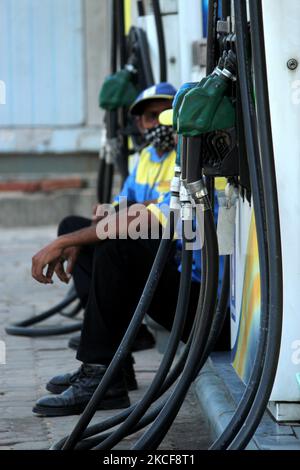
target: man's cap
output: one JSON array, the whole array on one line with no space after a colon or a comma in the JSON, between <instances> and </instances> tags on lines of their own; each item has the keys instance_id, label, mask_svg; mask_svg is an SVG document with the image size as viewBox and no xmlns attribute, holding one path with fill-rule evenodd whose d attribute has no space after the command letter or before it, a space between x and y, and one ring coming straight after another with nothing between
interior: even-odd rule
<instances>
[{"instance_id":1,"label":"man's cap","mask_svg":"<svg viewBox=\"0 0 300 470\"><path fill-rule=\"evenodd\" d=\"M173 124L173 109L168 109L159 114L159 123L166 126L172 126Z\"/></svg>"},{"instance_id":2,"label":"man's cap","mask_svg":"<svg viewBox=\"0 0 300 470\"><path fill-rule=\"evenodd\" d=\"M140 93L130 108L130 112L134 115L138 115L142 114L143 109L143 105L146 101L156 99L166 99L173 100L175 95L177 91L170 83L166 82L162 82L152 86Z\"/></svg>"}]
</instances>

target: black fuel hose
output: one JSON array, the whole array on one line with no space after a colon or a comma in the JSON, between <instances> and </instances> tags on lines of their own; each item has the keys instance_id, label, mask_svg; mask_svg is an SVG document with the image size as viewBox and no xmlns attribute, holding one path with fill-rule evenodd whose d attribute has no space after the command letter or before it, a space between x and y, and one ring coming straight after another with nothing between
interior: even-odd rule
<instances>
[{"instance_id":1,"label":"black fuel hose","mask_svg":"<svg viewBox=\"0 0 300 470\"><path fill-rule=\"evenodd\" d=\"M111 5L112 5L111 10L111 37L110 58L110 70L112 74L116 73L117 69L117 60L118 42L117 33L118 35L117 29L118 13L119 15L117 4L118 0L112 0Z\"/></svg>"},{"instance_id":2,"label":"black fuel hose","mask_svg":"<svg viewBox=\"0 0 300 470\"><path fill-rule=\"evenodd\" d=\"M160 6L160 0L153 0L152 2L155 21L157 34L157 38L159 51L160 75L160 82L167 82L167 68L166 49L164 31L161 11Z\"/></svg>"},{"instance_id":3,"label":"black fuel hose","mask_svg":"<svg viewBox=\"0 0 300 470\"><path fill-rule=\"evenodd\" d=\"M250 59L248 56L249 47L246 3L239 0L235 0L235 9L237 44L238 73L240 89L246 146L254 208L257 232L257 237L259 256L261 287L261 308L259 341L255 357L254 364L247 387L234 414L225 430L213 444L211 450L226 449L242 426L250 410L257 392L263 369L264 359L266 351L266 344L268 332L268 320L269 316L268 299L269 284L268 261L268 243L265 219L266 219L265 208L265 202L263 198L263 182L260 165L260 157L258 140L257 136L256 115L255 107L252 96L251 69Z\"/></svg>"},{"instance_id":4,"label":"black fuel hose","mask_svg":"<svg viewBox=\"0 0 300 470\"><path fill-rule=\"evenodd\" d=\"M105 154L105 168L103 180L102 198L102 203L110 204L111 200L111 196L113 180L115 154L117 146L113 144L112 147L107 148ZM118 128L118 112L114 110L115 111L107 111L106 116L106 126L107 132L106 137L108 141L115 142L117 138Z\"/></svg>"},{"instance_id":5,"label":"black fuel hose","mask_svg":"<svg viewBox=\"0 0 300 470\"><path fill-rule=\"evenodd\" d=\"M109 433L105 435L102 434L92 439L88 439L116 426L124 421L133 411L139 402L116 415L105 420L100 423L90 426L83 432L81 441L76 445L75 450L90 449L101 442L113 433ZM180 375L184 367L193 339L196 323L196 317L187 342L177 362L168 375L159 391L153 398L153 401L159 399L176 381ZM162 409L168 398L164 398L163 400L154 410L148 411L142 419L130 433L131 434L144 427L153 421ZM53 450L60 450L68 439L68 435L56 443L50 448ZM205 291L205 278L204 276L202 284Z\"/></svg>"},{"instance_id":6,"label":"black fuel hose","mask_svg":"<svg viewBox=\"0 0 300 470\"><path fill-rule=\"evenodd\" d=\"M217 28L218 12L219 0L209 0L208 7L208 13L207 36L207 46L206 69L206 74L207 76L212 73L217 64L218 51L217 50Z\"/></svg>"},{"instance_id":7,"label":"black fuel hose","mask_svg":"<svg viewBox=\"0 0 300 470\"><path fill-rule=\"evenodd\" d=\"M208 340L205 346L204 354L200 361L199 366L195 371L193 381L196 378L199 372L208 358L210 354L213 350L222 329L226 316L229 298L230 278L230 260L229 256L226 256L225 259L221 292L215 315L214 316ZM207 265L207 264L204 258L202 266L202 271L206 273ZM189 343L187 344L188 348L184 352L186 357L187 356L192 338L192 334ZM199 304L202 305L205 288L202 293L202 298L200 299ZM204 287L206 284L206 276L203 276L202 280ZM141 429L141 426L134 428L134 433ZM152 421L155 419L152 415ZM163 404L160 405L162 410ZM150 421L147 420L148 425ZM157 413L158 409L156 409L156 414Z\"/></svg>"},{"instance_id":8,"label":"black fuel hose","mask_svg":"<svg viewBox=\"0 0 300 470\"><path fill-rule=\"evenodd\" d=\"M207 350L207 341L215 316L215 312L218 284L218 270L219 266L218 251L218 245L213 216L208 196L204 196L201 202L201 206L204 210L204 242L201 259L202 267L202 281L197 309L195 317L196 325L192 344L188 359L181 377L175 389L162 410L152 425L137 442L133 448L135 450L155 450L161 442L175 418L182 404L191 384L197 375L201 367L201 360L204 354ZM195 182L201 182L202 171L201 164L201 137L189 139L185 142L187 150L184 162L182 160L182 171L185 175L187 179L187 184L190 190L189 184L195 184ZM201 230L201 220L198 220L197 230ZM199 218L198 209L196 213Z\"/></svg>"},{"instance_id":9,"label":"black fuel hose","mask_svg":"<svg viewBox=\"0 0 300 470\"><path fill-rule=\"evenodd\" d=\"M102 203L103 203L104 199L103 193L104 187L105 171L106 163L105 158L101 158L100 156L99 161L98 173L97 184L97 200L99 204Z\"/></svg>"},{"instance_id":10,"label":"black fuel hose","mask_svg":"<svg viewBox=\"0 0 300 470\"><path fill-rule=\"evenodd\" d=\"M15 323L11 326L26 327L31 326L39 322L47 319L55 314L60 313L61 310L68 306L77 299L77 295L76 291L72 288L67 294L65 298L54 307L53 307L46 311L38 315L30 317L25 320Z\"/></svg>"},{"instance_id":11,"label":"black fuel hose","mask_svg":"<svg viewBox=\"0 0 300 470\"><path fill-rule=\"evenodd\" d=\"M102 449L102 442L109 440L113 436L116 431L104 433L99 436L90 438L79 442L74 450L95 450ZM137 432L145 427L151 423L158 415L161 410L165 401L164 399L162 403L158 404L150 411L145 414L138 423L133 426L125 436L129 436ZM113 447L109 447L110 449Z\"/></svg>"},{"instance_id":12,"label":"black fuel hose","mask_svg":"<svg viewBox=\"0 0 300 470\"><path fill-rule=\"evenodd\" d=\"M193 340L186 364L180 379L166 404L154 422L147 431L137 442L133 447L133 450L155 450L159 445L171 426L180 408L192 382L199 371L199 363L203 355L213 319L215 311L218 283L218 245L213 215L211 210L204 211L204 245L202 251L202 259L207 260L206 281L204 300L203 304L199 301L196 314L197 321ZM203 294L203 289L200 289L200 299Z\"/></svg>"},{"instance_id":13,"label":"black fuel hose","mask_svg":"<svg viewBox=\"0 0 300 470\"><path fill-rule=\"evenodd\" d=\"M139 402L113 416L108 418L101 422L90 426L86 429L82 435L82 439L86 439L92 436L94 436L116 426L121 423L127 418L137 405ZM194 328L192 328L189 338L177 362L168 375L155 400L160 398L177 380L183 369L187 358L192 341L194 332ZM68 437L66 436L52 446L51 450L61 450ZM145 417L151 417L155 420L156 414L154 416L152 411L146 413ZM166 402L166 397L159 405L159 412ZM96 443L102 442L102 436L98 436L98 441ZM80 443L75 446L76 451L79 447Z\"/></svg>"},{"instance_id":14,"label":"black fuel hose","mask_svg":"<svg viewBox=\"0 0 300 470\"><path fill-rule=\"evenodd\" d=\"M117 4L117 22L118 20L117 29L118 40L119 54L120 68L123 69L126 64L126 46L125 25L125 15L124 0L116 0Z\"/></svg>"},{"instance_id":15,"label":"black fuel hose","mask_svg":"<svg viewBox=\"0 0 300 470\"><path fill-rule=\"evenodd\" d=\"M182 161L181 169L181 177L183 181L185 181L187 176L187 166L186 162L188 149L188 141L186 137L184 136L182 136L181 141L181 163Z\"/></svg>"},{"instance_id":16,"label":"black fuel hose","mask_svg":"<svg viewBox=\"0 0 300 470\"><path fill-rule=\"evenodd\" d=\"M225 260L222 286L219 300L208 341L206 347L203 359L201 361L201 368L212 350L218 338L224 322L227 309L229 293L229 267L230 269L229 257L226 257ZM75 450L88 450L94 448L98 444L102 442L113 433L108 433L89 439L92 436L102 433L110 428L117 426L127 418L139 404L139 402L117 415L107 419L100 423L89 427L82 435L82 440L76 446ZM155 400L162 396L173 384L177 379L182 371L191 345L195 324L187 343L177 363L171 371L160 390L157 396L154 397ZM168 398L165 398L154 410L148 411L135 427L131 429L130 434L126 433L127 436L134 433L151 423L161 411ZM67 438L63 438L53 446L53 449L61 449ZM207 267L204 264L203 271L204 273ZM203 276L203 285L205 285L205 276Z\"/></svg>"},{"instance_id":17,"label":"black fuel hose","mask_svg":"<svg viewBox=\"0 0 300 470\"><path fill-rule=\"evenodd\" d=\"M112 433L100 434L107 430L116 426L124 421L130 414L138 404L139 402L112 417L108 418L100 423L88 427L82 435L82 440L76 445L75 450L88 450L93 448ZM160 398L176 381L184 368L193 339L195 329L196 317L187 342L177 362L168 375L158 394L154 398L155 401ZM152 410L147 411L145 415L130 433L131 435L146 426L155 419L167 401L168 397L165 397ZM64 437L52 446L50 450L61 450L68 437Z\"/></svg>"},{"instance_id":18,"label":"black fuel hose","mask_svg":"<svg viewBox=\"0 0 300 470\"><path fill-rule=\"evenodd\" d=\"M276 177L270 110L269 104L268 81L264 36L263 15L261 2L249 2L252 38L252 53L256 92L257 119L261 154L261 163L264 185L264 196L266 203L266 220L269 256L268 255L269 278L269 319L267 343L263 372L254 402L241 430L228 449L243 449L248 443L260 422L267 405L274 384L280 352L282 325L283 297L282 258L279 210Z\"/></svg>"},{"instance_id":19,"label":"black fuel hose","mask_svg":"<svg viewBox=\"0 0 300 470\"><path fill-rule=\"evenodd\" d=\"M217 25L219 5L219 0L209 0L208 7L207 37L207 43L206 66L206 76L210 75L216 67L217 63L219 57L217 43ZM212 210L214 213L214 201L215 185L214 178L210 176L206 176L206 185L211 204Z\"/></svg>"},{"instance_id":20,"label":"black fuel hose","mask_svg":"<svg viewBox=\"0 0 300 470\"><path fill-rule=\"evenodd\" d=\"M112 28L114 36L115 33L118 41L112 40L111 60L111 65L115 68L116 62L115 56L117 56L117 51L119 51L119 60L120 70L124 69L126 62L126 48L125 23L124 0L116 0L116 4L112 6L117 9L113 11L112 19L113 23ZM107 111L106 119L107 135L108 140L117 138L118 128L125 129L126 125L126 110L122 109L117 111ZM102 203L110 203L111 199L115 162L116 155L111 156L111 152L105 154L109 158L106 159L104 176L103 197ZM122 148L125 157L127 157L126 145L127 137L123 137ZM116 69L111 71L112 73L116 72Z\"/></svg>"},{"instance_id":21,"label":"black fuel hose","mask_svg":"<svg viewBox=\"0 0 300 470\"><path fill-rule=\"evenodd\" d=\"M188 184L193 183L199 180L202 176L203 160L201 156L202 154L202 135L197 137L189 138L187 140L187 153L188 157L186 163L186 177ZM193 158L190 158L192 154Z\"/></svg>"},{"instance_id":22,"label":"black fuel hose","mask_svg":"<svg viewBox=\"0 0 300 470\"><path fill-rule=\"evenodd\" d=\"M112 0L111 5L111 34L110 57L110 73L112 74L116 73L117 69L118 53L118 29L117 25L118 19L118 0ZM98 203L102 203L107 202L107 195L105 195L105 183L107 188L109 188L110 184L106 176L106 164L105 155L101 155L99 161L98 173L97 184L97 197ZM106 122L108 118L108 111L106 114Z\"/></svg>"},{"instance_id":23,"label":"black fuel hose","mask_svg":"<svg viewBox=\"0 0 300 470\"><path fill-rule=\"evenodd\" d=\"M62 335L79 331L82 329L82 322L80 321L70 325L39 328L17 327L18 326L7 327L6 330L7 334L16 336L37 337L54 336L58 335Z\"/></svg>"},{"instance_id":24,"label":"black fuel hose","mask_svg":"<svg viewBox=\"0 0 300 470\"><path fill-rule=\"evenodd\" d=\"M22 321L13 324L5 328L6 333L13 336L36 337L41 337L66 334L81 330L82 326L82 322L76 322L68 325L41 327L32 327L35 325L57 314L70 318L76 315L81 309L80 301L69 314L61 311L75 301L78 297L73 287L72 287L64 299L56 305L48 310L38 315L32 316Z\"/></svg>"},{"instance_id":25,"label":"black fuel hose","mask_svg":"<svg viewBox=\"0 0 300 470\"><path fill-rule=\"evenodd\" d=\"M103 190L103 202L106 204L110 204L111 202L112 189L113 185L114 168L114 164L115 163L106 161L105 168L105 172Z\"/></svg>"},{"instance_id":26,"label":"black fuel hose","mask_svg":"<svg viewBox=\"0 0 300 470\"><path fill-rule=\"evenodd\" d=\"M118 110L118 114L119 136L120 146L116 155L114 161L118 167L119 171L121 175L121 184L123 185L128 175L128 138L125 134L124 130L126 129L127 123L127 115L128 111L124 106ZM121 71L125 68L127 61L127 43L125 25L125 11L124 0L118 0L119 6L118 16L119 24L118 34L119 38L120 64ZM109 170L107 178L110 178L110 187L112 188L113 175ZM111 191L110 189L109 198L109 204L111 201Z\"/></svg>"},{"instance_id":27,"label":"black fuel hose","mask_svg":"<svg viewBox=\"0 0 300 470\"><path fill-rule=\"evenodd\" d=\"M122 425L100 445L96 448L97 450L110 449L117 443L121 441L123 437L127 435L129 431L135 427L146 411L151 405L154 399L164 383L173 361L180 342L188 309L192 274L193 252L187 248L188 241L185 239L186 227L185 220L182 225L183 235L182 264L182 268L177 305L172 329L167 343L166 350L158 370L153 381L143 397L137 405L134 410Z\"/></svg>"},{"instance_id":28,"label":"black fuel hose","mask_svg":"<svg viewBox=\"0 0 300 470\"><path fill-rule=\"evenodd\" d=\"M73 318L81 311L83 307L81 302L82 301L78 300L76 305L68 312L62 311L59 312L60 315L66 318Z\"/></svg>"},{"instance_id":29,"label":"black fuel hose","mask_svg":"<svg viewBox=\"0 0 300 470\"><path fill-rule=\"evenodd\" d=\"M222 0L222 17L225 21L231 14L231 0Z\"/></svg>"},{"instance_id":30,"label":"black fuel hose","mask_svg":"<svg viewBox=\"0 0 300 470\"><path fill-rule=\"evenodd\" d=\"M141 70L141 82L140 84L142 88L148 88L155 84L150 56L149 46L148 44L147 37L145 32L142 28L134 27L134 25L131 29L131 34L134 34L136 40L138 52L138 57L137 62L140 63L140 67L136 67ZM134 66L138 66L135 63Z\"/></svg>"},{"instance_id":31,"label":"black fuel hose","mask_svg":"<svg viewBox=\"0 0 300 470\"><path fill-rule=\"evenodd\" d=\"M216 310L209 335L207 343L205 347L203 358L201 360L201 368L203 362L203 366L204 364L213 350L218 339L220 335L226 318L228 306L230 289L230 256L225 256L223 275L221 290Z\"/></svg>"},{"instance_id":32,"label":"black fuel hose","mask_svg":"<svg viewBox=\"0 0 300 470\"><path fill-rule=\"evenodd\" d=\"M151 303L154 293L156 289L164 267L169 255L175 228L175 218L177 214L171 210L166 228L164 232L168 236L163 236L146 284L137 307L126 332L114 356L93 396L84 411L75 427L64 446L63 450L73 449L92 418L97 408L98 404L103 398L108 388L115 376L121 368L123 361L131 351L131 347L138 331L141 323Z\"/></svg>"},{"instance_id":33,"label":"black fuel hose","mask_svg":"<svg viewBox=\"0 0 300 470\"><path fill-rule=\"evenodd\" d=\"M202 368L209 356L213 350L222 330L226 317L229 299L230 289L230 256L225 256L224 266L223 271L223 276L221 290L216 309L216 312L214 316L208 338L203 355L199 364L199 370ZM204 299L204 295L206 288L206 280L207 264L205 256L202 262L202 269L201 269L204 274L201 281L204 287L202 294L199 300L199 304L198 308L200 312L200 305L203 305ZM198 371L196 371L194 379L198 376Z\"/></svg>"}]
</instances>

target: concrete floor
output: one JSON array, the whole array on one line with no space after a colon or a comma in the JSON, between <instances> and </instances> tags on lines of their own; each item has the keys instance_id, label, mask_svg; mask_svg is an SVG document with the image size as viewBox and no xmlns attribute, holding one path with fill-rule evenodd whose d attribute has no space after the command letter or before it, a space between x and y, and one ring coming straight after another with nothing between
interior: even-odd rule
<instances>
[{"instance_id":1,"label":"concrete floor","mask_svg":"<svg viewBox=\"0 0 300 470\"><path fill-rule=\"evenodd\" d=\"M48 449L52 444L71 431L78 419L77 416L58 418L40 418L33 415L31 411L36 399L45 394L45 382L57 373L75 370L78 366L74 351L67 348L68 336L32 339L5 335L4 329L10 322L19 321L50 307L64 296L68 288L57 280L50 286L39 285L31 277L31 257L39 249L55 237L56 228L53 227L2 229L0 235L0 255L1 261L0 284L0 340L5 342L6 350L6 364L0 364L0 450L33 450ZM161 445L160 449L177 450L189 450L206 449L210 441L209 433L195 396L190 392L174 424ZM142 396L154 375L162 356L155 349L151 350L135 353L136 364L135 366L139 387L138 391L130 393L131 403L135 402ZM118 448L129 449L136 439L136 435L124 440ZM106 411L97 413L92 422L98 422L114 413ZM61 317L55 317L47 323L67 322Z\"/></svg>"}]
</instances>

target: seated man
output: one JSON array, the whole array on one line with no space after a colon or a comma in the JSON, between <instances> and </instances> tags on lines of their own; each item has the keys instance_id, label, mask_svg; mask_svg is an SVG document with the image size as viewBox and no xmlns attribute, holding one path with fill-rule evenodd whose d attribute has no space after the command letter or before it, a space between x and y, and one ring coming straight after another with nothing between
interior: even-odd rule
<instances>
[{"instance_id":1,"label":"seated man","mask_svg":"<svg viewBox=\"0 0 300 470\"><path fill-rule=\"evenodd\" d=\"M133 104L130 110L131 114L135 117L137 126L148 145L140 152L139 159L132 172L127 178L119 195L115 198L114 205L118 206L121 199L126 198L128 206L134 203L147 205L155 201L164 193L169 191L170 182L172 178L175 160L175 146L173 134L171 127L159 125L158 116L164 109L170 109L176 91L174 87L167 83L161 83L142 92ZM91 279L91 268L94 245L91 246L78 246L66 249L60 261L55 267L55 271L62 282L68 282L71 272L72 274L77 293L84 307L88 298ZM59 236L84 228L89 227L93 220L78 216L67 216L60 224L58 230ZM93 223L99 222L99 218L94 214ZM64 272L63 264L67 260L66 272ZM101 206L97 206L98 212L101 212Z\"/></svg>"},{"instance_id":2,"label":"seated man","mask_svg":"<svg viewBox=\"0 0 300 470\"><path fill-rule=\"evenodd\" d=\"M141 203L146 205L156 201L161 194L169 190L170 181L172 177L175 157L173 133L171 127L158 125L158 116L161 111L170 108L176 91L173 86L165 82L145 90L139 95L131 107L130 112L135 118L135 122L147 145L140 153L139 160L132 172L126 180L120 193L115 199L114 204L119 204L120 198L126 198L128 204ZM92 261L94 245L85 247L72 247L64 252L62 262L56 266L56 273L64 283L68 281L60 264L64 263L64 259L68 259L68 265L66 269L66 275L72 273L76 290L84 308L88 298L91 279ZM77 216L69 216L63 220L59 226L58 235L63 235L90 226L92 222L90 219ZM154 339L143 324L140 330L135 346L142 345L144 339ZM78 350L80 335L71 338L69 344L72 348ZM59 389L53 387L48 391L59 392ZM96 222L100 219L94 216L92 221ZM128 367L132 367L129 360Z\"/></svg>"},{"instance_id":3,"label":"seated man","mask_svg":"<svg viewBox=\"0 0 300 470\"><path fill-rule=\"evenodd\" d=\"M50 416L58 416L81 413L100 381L127 327L138 301L149 272L159 244L159 240L140 239L134 240L120 238L127 235L128 224L133 218L128 214L117 222L118 239L110 239L110 233L106 233L106 240L100 241L96 231L97 227L87 220L81 220L74 233L74 220L68 218L61 225L58 239L43 249L33 257L32 272L34 278L43 283L51 283L54 271L62 281L67 282L69 274L73 271L75 285L82 298L86 295L86 309L80 345L76 357L84 363L77 372L54 378L48 385L48 389L55 384L62 395L44 397L37 402L33 412ZM148 205L169 189L170 181L173 175L175 157L172 129L158 125L158 115L164 110L170 108L175 91L169 84L161 84L147 90L138 97L131 110L132 113L139 116L138 120L147 140L152 144L144 150L134 171L128 178L120 195L127 197L130 203L136 202ZM171 328L179 279L179 274L172 252L159 288L148 313L165 326ZM109 409L129 406L128 394L122 375L108 391L99 408ZM81 277L76 275L76 270L86 275L86 286L77 280ZM67 272L64 271L63 261L68 260ZM149 209L148 215L151 220L154 216ZM45 276L42 271L47 265ZM161 320L162 313L166 318Z\"/></svg>"}]
</instances>

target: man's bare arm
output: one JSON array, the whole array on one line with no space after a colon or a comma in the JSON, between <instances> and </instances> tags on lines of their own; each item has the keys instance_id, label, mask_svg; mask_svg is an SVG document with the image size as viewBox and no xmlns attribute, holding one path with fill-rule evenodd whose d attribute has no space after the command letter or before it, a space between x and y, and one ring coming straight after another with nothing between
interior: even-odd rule
<instances>
[{"instance_id":1,"label":"man's bare arm","mask_svg":"<svg viewBox=\"0 0 300 470\"><path fill-rule=\"evenodd\" d=\"M138 215L131 215L125 210L109 216L104 219L98 224L67 234L61 236L38 252L32 259L32 276L39 282L47 284L52 283L52 279L56 266L60 261L65 249L97 243L110 238L116 238L127 235L130 224ZM142 227L147 231L155 219L157 224L157 219L145 207L145 211L139 211L139 218ZM46 273L42 272L47 267Z\"/></svg>"}]
</instances>

